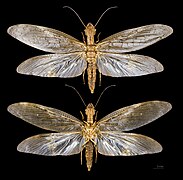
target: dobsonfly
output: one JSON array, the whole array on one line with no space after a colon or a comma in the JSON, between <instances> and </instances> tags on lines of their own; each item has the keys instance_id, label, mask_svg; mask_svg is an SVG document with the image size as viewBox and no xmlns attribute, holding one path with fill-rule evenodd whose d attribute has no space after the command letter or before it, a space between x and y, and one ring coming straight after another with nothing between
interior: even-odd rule
<instances>
[{"instance_id":1,"label":"dobsonfly","mask_svg":"<svg viewBox=\"0 0 183 180\"><path fill-rule=\"evenodd\" d=\"M85 155L87 168L89 172L92 166L93 156L93 152L96 151L95 160L97 159L97 152L103 155L110 156L131 156L147 154L157 153L162 151L162 147L158 142L151 138L140 134L130 133L126 133L125 131L133 130L149 123L157 119L168 112L172 107L169 102L154 100L156 101L149 101L136 104L119 109L109 114L98 121L96 121L96 113L95 106L90 102L85 108L86 120L84 120L84 115L82 113L82 121L79 119L67 113L60 110L33 103L25 102L14 103L8 106L8 111L17 117L35 126L48 130L54 131L57 133L48 133L36 135L28 138L24 140L18 145L17 150L21 152L49 156L61 155L66 156L81 153L81 165L82 163L82 152L85 147Z\"/></svg>"},{"instance_id":2,"label":"dobsonfly","mask_svg":"<svg viewBox=\"0 0 183 180\"><path fill-rule=\"evenodd\" d=\"M17 72L22 74L46 77L52 77L69 78L78 76L83 73L83 81L84 79L84 73L87 69L88 85L91 93L94 93L96 78L96 70L98 69L100 76L100 82L101 80L101 75L116 77L133 76L140 76L163 71L163 65L151 57L134 54L126 54L126 53L138 50L144 48L157 42L162 39L163 39L172 34L173 30L170 26L159 24L153 24L139 27L122 31L112 35L99 42L95 42L94 37L96 33L96 26L101 18L109 9L116 8L116 6L108 8L100 17L94 26L91 22L85 25L77 13L69 6L63 6L72 10L78 17L85 28L84 32L86 37L83 36L83 42L81 42L75 38L65 33L54 29L36 25L26 24L19 24L9 27L7 31L11 36L28 45L41 50L51 53L51 54L42 55L30 58L22 63L17 68Z\"/></svg>"}]
</instances>

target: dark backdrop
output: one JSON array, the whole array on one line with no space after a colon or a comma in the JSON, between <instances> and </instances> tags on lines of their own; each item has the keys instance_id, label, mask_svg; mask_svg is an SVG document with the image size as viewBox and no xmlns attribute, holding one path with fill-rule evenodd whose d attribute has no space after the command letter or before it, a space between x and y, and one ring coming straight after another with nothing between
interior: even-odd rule
<instances>
[{"instance_id":1,"label":"dark backdrop","mask_svg":"<svg viewBox=\"0 0 183 180\"><path fill-rule=\"evenodd\" d=\"M48 177L60 179L71 178L81 179L90 177L105 179L109 177L121 179L135 175L141 178L144 174L148 174L148 178L153 176L158 177L164 177L169 174L179 175L179 167L178 162L181 156L181 151L179 145L180 137L178 129L181 120L178 115L180 106L178 102L182 96L180 96L181 77L178 69L181 68L181 59L178 55L178 31L179 5L175 2L151 1L141 2L109 0L101 1L74 1L69 0L35 1L21 1L17 0L12 2L5 1L1 6L4 12L1 12L0 30L1 56L1 96L0 101L1 139L2 161L1 171L5 174L6 180L11 174L15 178L27 178ZM102 76L102 86L98 86L97 80L95 92L92 96L89 91L88 86L83 84L82 76L70 79L52 78L45 78L21 75L16 72L16 67L22 62L28 58L46 53L26 45L9 36L6 32L7 28L12 25L21 23L25 23L45 26L60 30L82 41L82 34L84 28L75 15L68 9L62 9L64 5L71 6L80 16L85 23L91 22L95 24L99 17L108 7L117 5L120 8L111 10L105 14L97 26L97 33L101 32L100 40L108 36L123 30L149 24L158 23L169 25L174 29L174 33L167 38L153 45L138 51L135 53L146 55L154 58L164 65L164 72L139 77L121 78L115 78ZM94 164L90 173L88 173L84 162L82 166L80 164L80 155L64 157L60 156L54 157L39 156L17 152L16 147L21 141L30 136L42 133L49 132L48 131L35 127L13 116L7 112L7 106L13 103L23 101L32 102L60 109L81 119L80 111L84 112L85 108L78 96L72 89L65 87L65 83L74 86L80 93L87 104L90 102L95 103L103 89L109 85L114 84L118 85L105 92L96 108L98 112L98 119L119 108L141 102L152 100L161 100L170 102L173 107L171 111L156 121L133 131L151 137L161 143L163 147L163 151L158 154L130 157L106 157L99 154L97 164Z\"/></svg>"}]
</instances>

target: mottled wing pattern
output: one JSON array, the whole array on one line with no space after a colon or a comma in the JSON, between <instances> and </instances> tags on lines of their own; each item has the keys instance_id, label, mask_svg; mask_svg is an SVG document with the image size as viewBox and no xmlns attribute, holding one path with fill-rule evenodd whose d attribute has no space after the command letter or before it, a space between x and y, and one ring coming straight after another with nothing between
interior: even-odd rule
<instances>
[{"instance_id":1,"label":"mottled wing pattern","mask_svg":"<svg viewBox=\"0 0 183 180\"><path fill-rule=\"evenodd\" d=\"M135 28L122 31L106 38L99 43L98 43L97 47L96 47L98 51L102 52L111 53L123 53L135 51L146 47L155 43L162 39L167 37L168 36L173 32L172 28L166 25L158 24L151 24L153 25L148 25Z\"/></svg>"},{"instance_id":2,"label":"mottled wing pattern","mask_svg":"<svg viewBox=\"0 0 183 180\"><path fill-rule=\"evenodd\" d=\"M98 122L99 129L102 131L127 131L140 127L149 123L157 119L168 112L171 108L172 107L170 103L162 101L148 101L146 102L140 103L125 107L115 111L109 114L100 120Z\"/></svg>"},{"instance_id":3,"label":"mottled wing pattern","mask_svg":"<svg viewBox=\"0 0 183 180\"><path fill-rule=\"evenodd\" d=\"M43 51L54 53L66 53L81 52L85 51L86 47L84 43L83 43L71 36L60 31L53 29L41 26L34 25L28 24L20 24L9 27L7 31L10 35L22 42L28 45Z\"/></svg>"},{"instance_id":4,"label":"mottled wing pattern","mask_svg":"<svg viewBox=\"0 0 183 180\"><path fill-rule=\"evenodd\" d=\"M79 133L50 133L48 134L42 134L33 136L26 139L19 144L17 148L19 152L30 153L35 154L48 156L63 155L69 155L78 154L82 149L82 145L84 144L84 140L82 135Z\"/></svg>"},{"instance_id":5,"label":"mottled wing pattern","mask_svg":"<svg viewBox=\"0 0 183 180\"><path fill-rule=\"evenodd\" d=\"M128 156L139 155L155 153L162 151L162 148L160 144L156 141L146 136L137 134L129 133L121 133L115 132L117 133L106 132L102 132L99 136L97 142L98 153L109 156Z\"/></svg>"},{"instance_id":6,"label":"mottled wing pattern","mask_svg":"<svg viewBox=\"0 0 183 180\"><path fill-rule=\"evenodd\" d=\"M152 58L147 56L132 54L121 54L115 53L117 54L103 53L98 53L97 64L99 72L104 75L109 76L115 77L132 76L139 76L148 74L153 73L155 73L163 71L163 67L159 62Z\"/></svg>"},{"instance_id":7,"label":"mottled wing pattern","mask_svg":"<svg viewBox=\"0 0 183 180\"><path fill-rule=\"evenodd\" d=\"M79 132L81 131L82 121L81 121L73 116L60 110L32 103L25 102L21 102L19 103L15 103L9 106L8 109L9 112L19 118L22 119L27 122L41 128L58 132Z\"/></svg>"},{"instance_id":8,"label":"mottled wing pattern","mask_svg":"<svg viewBox=\"0 0 183 180\"><path fill-rule=\"evenodd\" d=\"M25 61L18 66L17 71L19 73L23 74L40 76L45 77L61 77L63 78L80 76L87 67L87 63L85 60L85 54L83 53L71 53L69 54L53 54L43 55L31 58Z\"/></svg>"}]
</instances>

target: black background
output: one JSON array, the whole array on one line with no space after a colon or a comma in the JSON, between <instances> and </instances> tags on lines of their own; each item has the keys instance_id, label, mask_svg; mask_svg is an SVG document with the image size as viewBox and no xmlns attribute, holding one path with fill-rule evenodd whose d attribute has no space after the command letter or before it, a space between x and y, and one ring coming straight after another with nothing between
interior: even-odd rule
<instances>
[{"instance_id":1,"label":"black background","mask_svg":"<svg viewBox=\"0 0 183 180\"><path fill-rule=\"evenodd\" d=\"M149 177L164 177L170 174L178 177L180 167L179 163L182 151L180 147L180 134L177 128L180 126L179 107L178 101L183 97L179 95L181 83L181 63L182 59L178 55L178 22L180 16L179 5L176 1L165 2L161 1L150 1L142 2L108 0L102 1L74 1L69 0L35 1L16 1L11 2L5 1L1 7L4 11L1 15L0 37L1 49L1 95L0 99L1 143L2 156L1 165L1 175L4 174L7 180L11 176L21 179L30 177L34 178L41 177L50 177L54 179L73 178L79 179L90 178L101 178L105 179L109 177L121 179L135 175L136 178L144 176ZM117 5L118 9L113 9L106 13L97 26L97 33L101 32L100 39L126 29L134 28L139 26L157 23L169 25L174 29L174 33L165 39L153 45L138 51L134 53L150 56L154 58L164 65L164 72L139 77L115 78L102 76L102 86L98 86L98 80L96 84L95 92L92 96L89 91L88 86L83 84L82 76L69 79L36 77L23 75L17 73L16 68L19 64L28 58L47 53L28 46L18 41L10 36L6 33L8 27L15 24L23 23L39 25L60 30L82 41L82 37L81 32L85 29L71 10L61 8L65 5L71 6L80 16L86 25L89 22L95 24L99 17L108 7ZM60 156L54 157L48 157L21 153L16 150L17 145L26 138L38 134L48 132L48 131L35 127L13 116L7 112L7 106L13 103L24 101L36 103L62 110L81 119L80 111L84 112L85 108L78 96L71 88L65 87L65 83L74 86L80 93L87 105L90 101L95 104L103 89L109 85L114 84L118 86L109 89L104 93L96 109L98 112L98 119L119 108L141 102L152 100L161 100L170 102L173 106L172 110L156 121L133 131L151 137L161 143L163 147L163 152L156 154L131 157L106 157L99 154L97 163L93 164L92 171L88 173L84 162L82 166L80 164L80 155L69 156L65 157Z\"/></svg>"}]
</instances>

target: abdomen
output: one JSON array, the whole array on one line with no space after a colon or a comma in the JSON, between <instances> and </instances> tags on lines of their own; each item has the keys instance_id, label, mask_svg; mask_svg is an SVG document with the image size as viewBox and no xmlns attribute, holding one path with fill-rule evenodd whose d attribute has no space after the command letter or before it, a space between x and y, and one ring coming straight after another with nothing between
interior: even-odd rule
<instances>
[{"instance_id":1,"label":"abdomen","mask_svg":"<svg viewBox=\"0 0 183 180\"><path fill-rule=\"evenodd\" d=\"M88 77L88 85L91 92L92 93L94 93L95 86L96 80L96 71L97 67L96 69L96 63L88 63L87 73Z\"/></svg>"},{"instance_id":2,"label":"abdomen","mask_svg":"<svg viewBox=\"0 0 183 180\"><path fill-rule=\"evenodd\" d=\"M89 141L85 146L85 150L86 164L89 172L91 170L93 158L93 153L94 147L91 141Z\"/></svg>"},{"instance_id":3,"label":"abdomen","mask_svg":"<svg viewBox=\"0 0 183 180\"><path fill-rule=\"evenodd\" d=\"M86 56L88 64L87 72L88 76L88 85L91 92L92 93L94 93L96 78L96 59L97 57L95 49L95 45L88 45L87 48Z\"/></svg>"}]
</instances>

